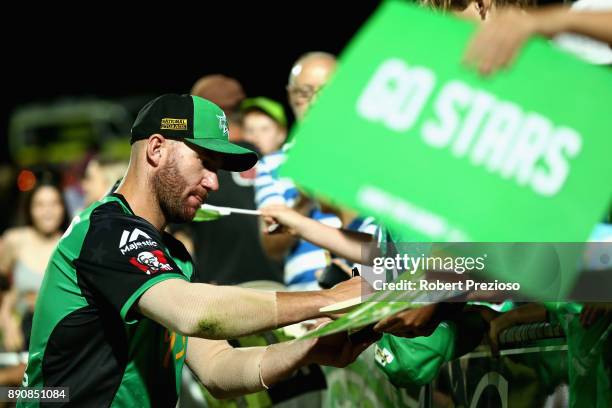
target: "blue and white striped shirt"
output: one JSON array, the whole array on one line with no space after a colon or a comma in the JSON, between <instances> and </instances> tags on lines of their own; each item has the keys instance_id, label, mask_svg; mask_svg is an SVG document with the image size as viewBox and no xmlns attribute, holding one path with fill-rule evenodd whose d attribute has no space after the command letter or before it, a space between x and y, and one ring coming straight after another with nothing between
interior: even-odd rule
<instances>
[{"instance_id":1,"label":"blue and white striped shirt","mask_svg":"<svg viewBox=\"0 0 612 408\"><path fill-rule=\"evenodd\" d=\"M292 208L299 197L299 193L294 183L289 178L281 178L278 173L279 168L286 158L286 152L292 146L288 144L281 150L265 156L258 162L256 169L257 174L255 182L255 202L258 209L273 204L282 204ZM304 240L300 240L285 259L284 276L285 284L292 290L315 290L320 289L315 276L316 271L326 267L332 259L329 252ZM330 226L338 228L342 225L340 221L335 215L325 214L318 209L314 209L310 212L309 217Z\"/></svg>"}]
</instances>

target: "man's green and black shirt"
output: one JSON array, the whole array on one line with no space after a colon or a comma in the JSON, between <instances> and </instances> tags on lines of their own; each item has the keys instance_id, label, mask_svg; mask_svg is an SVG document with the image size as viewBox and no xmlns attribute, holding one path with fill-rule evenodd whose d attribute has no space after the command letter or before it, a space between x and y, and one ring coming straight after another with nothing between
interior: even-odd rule
<instances>
[{"instance_id":1,"label":"man's green and black shirt","mask_svg":"<svg viewBox=\"0 0 612 408\"><path fill-rule=\"evenodd\" d=\"M70 405L91 407L110 406L144 407L149 406L172 407L176 405L187 344L187 338L168 330L154 321L139 315L135 306L140 296L153 285L167 279L182 279L190 281L193 274L192 260L182 244L168 234L160 232L147 221L135 215L122 195L112 194L89 207L76 217L60 241L48 265L36 305L27 367L23 382L24 386L35 388L46 387L69 387ZM23 402L23 406L39 404Z\"/></svg>"}]
</instances>

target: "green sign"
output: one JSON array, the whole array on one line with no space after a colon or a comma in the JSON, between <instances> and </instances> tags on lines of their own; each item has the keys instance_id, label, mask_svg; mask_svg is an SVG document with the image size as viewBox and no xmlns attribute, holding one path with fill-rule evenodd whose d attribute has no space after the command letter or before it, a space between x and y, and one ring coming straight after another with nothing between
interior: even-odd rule
<instances>
[{"instance_id":1,"label":"green sign","mask_svg":"<svg viewBox=\"0 0 612 408\"><path fill-rule=\"evenodd\" d=\"M385 2L344 52L337 72L294 135L295 145L281 171L307 190L365 214L374 216L382 223L417 241L546 242L584 242L609 205L612 191L612 138L610 134L611 117L612 73L606 68L591 66L555 48L542 38L528 42L510 69L487 79L461 64L462 55L476 26L469 22L404 3Z\"/></svg>"}]
</instances>

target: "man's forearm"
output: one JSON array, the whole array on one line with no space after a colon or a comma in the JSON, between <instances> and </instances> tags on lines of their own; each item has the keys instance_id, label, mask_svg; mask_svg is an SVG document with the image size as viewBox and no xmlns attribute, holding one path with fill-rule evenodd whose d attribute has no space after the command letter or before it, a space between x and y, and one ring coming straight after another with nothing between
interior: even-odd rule
<instances>
[{"instance_id":1,"label":"man's forearm","mask_svg":"<svg viewBox=\"0 0 612 408\"><path fill-rule=\"evenodd\" d=\"M280 343L268 346L263 356L260 367L260 374L263 384L268 387L273 385L291 376L297 370L302 367L311 363L308 359L308 352L311 347L312 340L293 340L288 342Z\"/></svg>"},{"instance_id":2,"label":"man's forearm","mask_svg":"<svg viewBox=\"0 0 612 408\"><path fill-rule=\"evenodd\" d=\"M263 390L289 377L297 370L308 363L307 355L312 343L308 341L291 341L272 345L265 347L233 348L225 342L199 339L190 339L187 354L187 364L215 398L230 398Z\"/></svg>"},{"instance_id":3,"label":"man's forearm","mask_svg":"<svg viewBox=\"0 0 612 408\"><path fill-rule=\"evenodd\" d=\"M188 283L176 278L158 283L151 288L140 298L139 305L142 314L184 335L212 339L229 339L279 327L320 316L320 308L336 301L324 291L300 292L267 292L228 286L218 286L196 283Z\"/></svg>"},{"instance_id":4,"label":"man's forearm","mask_svg":"<svg viewBox=\"0 0 612 408\"><path fill-rule=\"evenodd\" d=\"M297 322L299 322L321 316L319 309L334 302L330 298L325 295L325 291L309 291L307 292L276 292L277 317L278 327L282 327Z\"/></svg>"}]
</instances>

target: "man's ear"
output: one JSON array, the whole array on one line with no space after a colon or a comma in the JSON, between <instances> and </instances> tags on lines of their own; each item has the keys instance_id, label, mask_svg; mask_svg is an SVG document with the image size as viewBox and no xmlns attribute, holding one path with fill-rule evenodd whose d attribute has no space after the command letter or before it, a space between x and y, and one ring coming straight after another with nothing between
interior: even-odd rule
<instances>
[{"instance_id":1,"label":"man's ear","mask_svg":"<svg viewBox=\"0 0 612 408\"><path fill-rule=\"evenodd\" d=\"M165 139L162 135L158 134L153 134L148 138L146 146L146 153L147 161L154 167L158 167L162 159L164 151L168 147Z\"/></svg>"}]
</instances>

